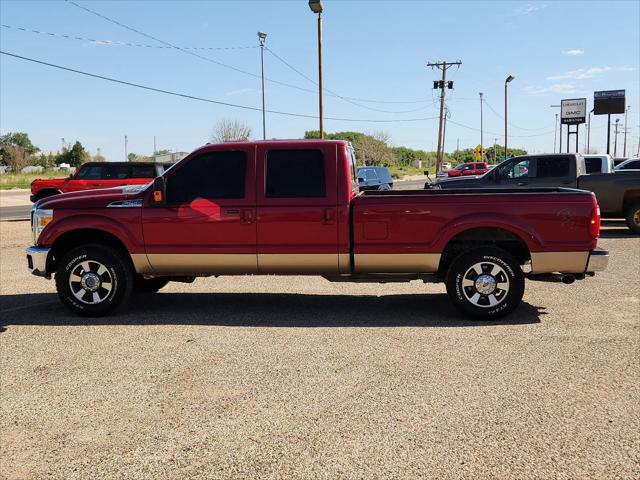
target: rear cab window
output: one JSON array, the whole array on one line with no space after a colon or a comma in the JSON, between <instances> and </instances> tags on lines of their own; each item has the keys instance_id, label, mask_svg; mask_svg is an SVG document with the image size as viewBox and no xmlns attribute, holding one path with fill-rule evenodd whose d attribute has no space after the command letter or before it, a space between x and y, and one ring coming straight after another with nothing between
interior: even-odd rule
<instances>
[{"instance_id":1,"label":"rear cab window","mask_svg":"<svg viewBox=\"0 0 640 480\"><path fill-rule=\"evenodd\" d=\"M156 168L155 164L150 164L146 165L131 165L131 178L156 178Z\"/></svg>"},{"instance_id":2,"label":"rear cab window","mask_svg":"<svg viewBox=\"0 0 640 480\"><path fill-rule=\"evenodd\" d=\"M556 156L552 157L538 157L536 164L536 178L548 178L569 177L571 170L572 157L566 156Z\"/></svg>"}]
</instances>

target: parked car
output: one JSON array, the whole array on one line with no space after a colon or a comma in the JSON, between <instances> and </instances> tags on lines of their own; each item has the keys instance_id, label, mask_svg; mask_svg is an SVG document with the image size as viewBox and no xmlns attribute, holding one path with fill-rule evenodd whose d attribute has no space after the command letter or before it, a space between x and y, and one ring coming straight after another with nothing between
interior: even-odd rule
<instances>
[{"instance_id":1,"label":"parked car","mask_svg":"<svg viewBox=\"0 0 640 480\"><path fill-rule=\"evenodd\" d=\"M582 154L585 161L586 174L597 173L612 173L614 170L614 162L610 155L606 154Z\"/></svg>"},{"instance_id":2,"label":"parked car","mask_svg":"<svg viewBox=\"0 0 640 480\"><path fill-rule=\"evenodd\" d=\"M506 189L502 191L358 191L355 153L348 142L333 140L296 140L225 143L201 147L147 186L104 189L71 193L42 199L32 209L33 246L27 249L27 265L32 274L55 278L59 299L74 313L91 316L104 315L125 302L132 290L154 292L171 281L191 282L196 276L223 275L320 275L332 282L404 282L414 280L444 282L450 299L464 314L482 319L494 319L510 313L521 303L525 285L524 264L531 279L557 278L569 283L606 268L608 253L597 248L600 220L596 197L590 192L553 188L532 190Z\"/></svg>"},{"instance_id":3,"label":"parked car","mask_svg":"<svg viewBox=\"0 0 640 480\"><path fill-rule=\"evenodd\" d=\"M486 162L470 162L466 163L463 163L448 171L447 173L448 177L453 177L473 175L479 175L483 174L489 170L488 166Z\"/></svg>"},{"instance_id":4,"label":"parked car","mask_svg":"<svg viewBox=\"0 0 640 480\"><path fill-rule=\"evenodd\" d=\"M127 185L146 184L164 172L169 165L140 162L89 162L80 166L75 173L63 178L37 179L31 183L31 201L35 202L49 196L76 191Z\"/></svg>"},{"instance_id":5,"label":"parked car","mask_svg":"<svg viewBox=\"0 0 640 480\"><path fill-rule=\"evenodd\" d=\"M393 187L393 179L388 169L384 167L374 166L367 166L358 168L358 182L360 191L377 190L391 190Z\"/></svg>"},{"instance_id":6,"label":"parked car","mask_svg":"<svg viewBox=\"0 0 640 480\"><path fill-rule=\"evenodd\" d=\"M563 187L587 190L596 194L603 216L612 217L624 217L629 228L636 233L640 233L640 172L632 171L618 171L606 174L601 173L587 174L584 158L579 154L546 154L519 156L506 160L482 176L459 179L439 179L432 183L425 183L425 189L433 188L437 189L484 188L498 189L511 188Z\"/></svg>"},{"instance_id":7,"label":"parked car","mask_svg":"<svg viewBox=\"0 0 640 480\"><path fill-rule=\"evenodd\" d=\"M627 170L640 170L640 158L634 158L626 160L625 161L621 163L616 167L615 168L616 171Z\"/></svg>"}]
</instances>

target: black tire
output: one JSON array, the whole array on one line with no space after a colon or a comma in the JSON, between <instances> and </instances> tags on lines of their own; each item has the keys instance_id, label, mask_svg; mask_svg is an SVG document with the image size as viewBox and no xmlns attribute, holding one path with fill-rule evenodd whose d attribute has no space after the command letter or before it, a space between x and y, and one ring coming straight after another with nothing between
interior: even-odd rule
<instances>
[{"instance_id":1,"label":"black tire","mask_svg":"<svg viewBox=\"0 0 640 480\"><path fill-rule=\"evenodd\" d=\"M54 190L46 190L39 192L34 198L34 202L36 202L48 197L56 195L59 195L61 192Z\"/></svg>"},{"instance_id":2,"label":"black tire","mask_svg":"<svg viewBox=\"0 0 640 480\"><path fill-rule=\"evenodd\" d=\"M134 280L133 291L136 293L155 293L168 284L169 280L162 278L154 278L146 279L140 276L136 276Z\"/></svg>"},{"instance_id":3,"label":"black tire","mask_svg":"<svg viewBox=\"0 0 640 480\"><path fill-rule=\"evenodd\" d=\"M628 205L625 210L625 220L628 227L631 231L637 234L640 234L640 202L639 202Z\"/></svg>"},{"instance_id":4,"label":"black tire","mask_svg":"<svg viewBox=\"0 0 640 480\"><path fill-rule=\"evenodd\" d=\"M132 270L124 255L116 250L99 244L90 244L75 248L63 256L58 263L55 278L58 295L62 303L71 311L82 316L96 317L106 315L125 303L131 295L134 279Z\"/></svg>"},{"instance_id":5,"label":"black tire","mask_svg":"<svg viewBox=\"0 0 640 480\"><path fill-rule=\"evenodd\" d=\"M448 295L456 308L466 315L482 320L490 320L502 317L513 311L521 302L524 292L524 275L518 261L509 253L501 249L493 247L483 247L460 254L452 263L447 272L445 281Z\"/></svg>"}]
</instances>

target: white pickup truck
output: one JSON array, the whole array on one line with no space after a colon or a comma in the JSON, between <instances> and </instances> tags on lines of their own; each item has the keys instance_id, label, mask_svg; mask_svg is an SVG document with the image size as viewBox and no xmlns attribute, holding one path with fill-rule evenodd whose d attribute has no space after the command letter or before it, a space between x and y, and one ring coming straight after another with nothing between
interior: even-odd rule
<instances>
[{"instance_id":1,"label":"white pickup truck","mask_svg":"<svg viewBox=\"0 0 640 480\"><path fill-rule=\"evenodd\" d=\"M612 173L614 170L614 162L610 155L606 154L582 154L585 160L586 174L599 173Z\"/></svg>"}]
</instances>

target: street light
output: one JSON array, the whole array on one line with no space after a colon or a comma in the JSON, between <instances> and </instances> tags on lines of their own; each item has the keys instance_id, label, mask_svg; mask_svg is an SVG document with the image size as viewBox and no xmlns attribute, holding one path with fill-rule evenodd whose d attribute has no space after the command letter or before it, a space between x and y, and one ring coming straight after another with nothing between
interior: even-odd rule
<instances>
[{"instance_id":1,"label":"street light","mask_svg":"<svg viewBox=\"0 0 640 480\"><path fill-rule=\"evenodd\" d=\"M480 125L481 140L480 145L481 147L480 152L481 156L480 160L482 161L484 156L483 143L483 93L479 91L480 101L480 120L481 124Z\"/></svg>"},{"instance_id":2,"label":"street light","mask_svg":"<svg viewBox=\"0 0 640 480\"><path fill-rule=\"evenodd\" d=\"M508 132L508 107L507 94L508 88L507 90L508 84L516 77L510 75L506 78L505 83L504 95L505 121L504 127L505 135L505 161L508 155L508 148L507 146L508 142L507 138Z\"/></svg>"},{"instance_id":3,"label":"street light","mask_svg":"<svg viewBox=\"0 0 640 480\"><path fill-rule=\"evenodd\" d=\"M262 32L257 32L258 37L261 51L261 70L262 92L262 109L263 131L263 140L266 140L266 131L265 108L265 100L264 77L264 46L267 34Z\"/></svg>"},{"instance_id":4,"label":"street light","mask_svg":"<svg viewBox=\"0 0 640 480\"><path fill-rule=\"evenodd\" d=\"M318 14L317 25L318 49L319 83L318 81L319 89L319 134L321 139L324 139L323 116L323 88L322 59L322 19L321 15L323 11L323 8L321 0L309 0L308 4L312 12Z\"/></svg>"},{"instance_id":5,"label":"street light","mask_svg":"<svg viewBox=\"0 0 640 480\"><path fill-rule=\"evenodd\" d=\"M587 138L587 142L586 153L589 154L590 152L590 131L591 115L594 111L594 109L591 109L588 114L588 125Z\"/></svg>"}]
</instances>

